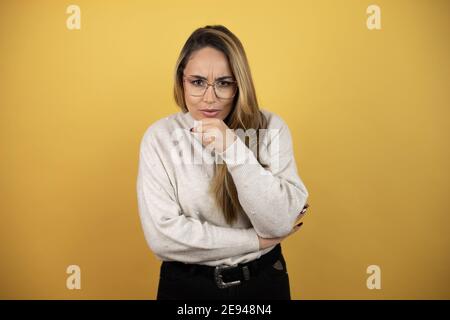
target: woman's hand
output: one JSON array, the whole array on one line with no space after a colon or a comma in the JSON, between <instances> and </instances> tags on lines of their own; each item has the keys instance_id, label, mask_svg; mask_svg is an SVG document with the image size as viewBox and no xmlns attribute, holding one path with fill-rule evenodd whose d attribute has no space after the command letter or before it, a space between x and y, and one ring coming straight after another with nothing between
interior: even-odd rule
<instances>
[{"instance_id":1,"label":"woman's hand","mask_svg":"<svg viewBox=\"0 0 450 320\"><path fill-rule=\"evenodd\" d=\"M202 137L202 144L206 147L220 153L224 152L232 143L236 140L237 136L232 129L229 128L221 119L215 118L203 118L198 126L192 128L191 131L195 133L200 133Z\"/></svg>"},{"instance_id":2,"label":"woman's hand","mask_svg":"<svg viewBox=\"0 0 450 320\"><path fill-rule=\"evenodd\" d=\"M259 242L260 246L260 250L266 249L267 248L276 245L286 238L298 231L303 224L303 222L298 223L303 217L306 212L308 207L309 207L309 204L305 204L304 208L302 210L299 214L293 227L292 231L287 235L282 237L274 238L263 238L258 235Z\"/></svg>"}]
</instances>

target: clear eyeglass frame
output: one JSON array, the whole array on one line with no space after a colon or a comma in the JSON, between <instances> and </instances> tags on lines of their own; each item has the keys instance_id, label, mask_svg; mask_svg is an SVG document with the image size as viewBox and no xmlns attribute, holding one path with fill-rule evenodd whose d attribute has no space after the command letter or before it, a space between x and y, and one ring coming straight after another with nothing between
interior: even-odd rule
<instances>
[{"instance_id":1,"label":"clear eyeglass frame","mask_svg":"<svg viewBox=\"0 0 450 320\"><path fill-rule=\"evenodd\" d=\"M186 80L190 83L189 79L190 80L192 81L199 80L206 82L206 85L203 92L201 94L195 95L191 93L188 93L192 96L197 97L203 97L210 85L211 87L212 85L215 96L219 99L232 99L236 95L237 89L236 80L217 80L212 83L208 82L207 80L193 77L183 76L183 80L186 81ZM216 84L219 82L225 82L223 81L229 82L234 84L234 90L233 94L229 97L222 97L218 95L216 88Z\"/></svg>"}]
</instances>

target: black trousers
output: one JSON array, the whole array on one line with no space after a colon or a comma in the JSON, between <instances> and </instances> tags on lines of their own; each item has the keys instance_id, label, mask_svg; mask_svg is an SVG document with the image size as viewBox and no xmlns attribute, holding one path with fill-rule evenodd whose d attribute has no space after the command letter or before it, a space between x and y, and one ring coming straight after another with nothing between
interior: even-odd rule
<instances>
[{"instance_id":1,"label":"black trousers","mask_svg":"<svg viewBox=\"0 0 450 320\"><path fill-rule=\"evenodd\" d=\"M270 251L256 260L228 268L213 267L196 264L186 264L181 262L165 261L161 264L159 286L158 284L157 300L208 300L245 299L264 300L268 299L275 300L291 300L289 280L286 263L281 250L281 245L279 244Z\"/></svg>"}]
</instances>

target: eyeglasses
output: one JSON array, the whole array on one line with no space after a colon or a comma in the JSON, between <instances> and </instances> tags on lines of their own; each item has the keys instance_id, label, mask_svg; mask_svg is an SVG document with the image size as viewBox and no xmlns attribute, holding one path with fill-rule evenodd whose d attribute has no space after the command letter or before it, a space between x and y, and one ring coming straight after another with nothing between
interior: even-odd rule
<instances>
[{"instance_id":1,"label":"eyeglasses","mask_svg":"<svg viewBox=\"0 0 450 320\"><path fill-rule=\"evenodd\" d=\"M217 80L212 84L203 79L191 77L183 76L184 80L188 83L187 89L188 93L192 96L199 97L203 96L207 90L209 86L213 86L214 91L217 98L222 99L229 99L233 98L236 93L237 89L236 80Z\"/></svg>"}]
</instances>

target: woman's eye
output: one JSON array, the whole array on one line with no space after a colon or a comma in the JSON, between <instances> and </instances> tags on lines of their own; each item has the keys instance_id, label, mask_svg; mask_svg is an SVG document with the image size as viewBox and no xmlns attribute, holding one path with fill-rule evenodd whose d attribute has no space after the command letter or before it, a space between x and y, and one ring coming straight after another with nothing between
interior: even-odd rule
<instances>
[{"instance_id":1,"label":"woman's eye","mask_svg":"<svg viewBox=\"0 0 450 320\"><path fill-rule=\"evenodd\" d=\"M221 87L225 87L230 85L231 83L227 81L222 81L218 82L218 85Z\"/></svg>"},{"instance_id":2,"label":"woman's eye","mask_svg":"<svg viewBox=\"0 0 450 320\"><path fill-rule=\"evenodd\" d=\"M201 80L193 80L191 83L196 86L203 86L203 81Z\"/></svg>"}]
</instances>

